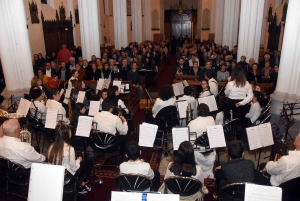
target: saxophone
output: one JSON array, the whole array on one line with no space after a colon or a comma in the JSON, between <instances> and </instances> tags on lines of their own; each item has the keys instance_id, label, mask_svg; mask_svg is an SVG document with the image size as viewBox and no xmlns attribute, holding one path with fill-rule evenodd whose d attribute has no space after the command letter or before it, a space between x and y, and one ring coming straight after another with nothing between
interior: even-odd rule
<instances>
[{"instance_id":1,"label":"saxophone","mask_svg":"<svg viewBox=\"0 0 300 201\"><path fill-rule=\"evenodd\" d=\"M73 115L72 107L71 98L71 96L68 100L68 104L69 116L70 121L71 120Z\"/></svg>"}]
</instances>

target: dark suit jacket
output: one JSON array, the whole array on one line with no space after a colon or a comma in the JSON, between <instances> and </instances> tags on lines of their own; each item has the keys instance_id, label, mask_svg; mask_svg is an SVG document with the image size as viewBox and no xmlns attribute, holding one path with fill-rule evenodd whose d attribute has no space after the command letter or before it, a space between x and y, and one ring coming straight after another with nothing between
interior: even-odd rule
<instances>
[{"instance_id":1,"label":"dark suit jacket","mask_svg":"<svg viewBox=\"0 0 300 201\"><path fill-rule=\"evenodd\" d=\"M66 71L65 76L66 80L69 80L71 76L70 74L70 70L66 68ZM61 69L62 71L61 67L58 72L58 76L60 80L61 78Z\"/></svg>"},{"instance_id":2,"label":"dark suit jacket","mask_svg":"<svg viewBox=\"0 0 300 201\"><path fill-rule=\"evenodd\" d=\"M183 68L180 68L180 66L178 62L174 68L174 74L176 74L178 72L182 72L184 76L185 75L188 75L189 73L189 68L191 67L184 65L186 64L183 64Z\"/></svg>"},{"instance_id":3,"label":"dark suit jacket","mask_svg":"<svg viewBox=\"0 0 300 201\"><path fill-rule=\"evenodd\" d=\"M96 70L94 73L92 70L93 69L89 69L86 73L86 80L94 80L92 79L96 80L100 80L98 79L101 78L101 70L97 69Z\"/></svg>"}]
</instances>

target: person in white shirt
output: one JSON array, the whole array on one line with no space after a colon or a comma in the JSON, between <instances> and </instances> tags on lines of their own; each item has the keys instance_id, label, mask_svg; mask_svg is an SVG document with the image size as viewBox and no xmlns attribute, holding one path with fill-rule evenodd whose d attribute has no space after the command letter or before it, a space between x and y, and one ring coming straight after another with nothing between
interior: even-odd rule
<instances>
[{"instance_id":1,"label":"person in white shirt","mask_svg":"<svg viewBox=\"0 0 300 201\"><path fill-rule=\"evenodd\" d=\"M210 92L215 96L219 95L218 94L218 85L217 81L213 78L212 71L211 69L210 71L206 71L205 74L205 79L208 80L209 88L210 88Z\"/></svg>"},{"instance_id":2,"label":"person in white shirt","mask_svg":"<svg viewBox=\"0 0 300 201\"><path fill-rule=\"evenodd\" d=\"M129 112L129 111L124 103L119 97L119 92L120 94L118 86L110 86L108 89L107 94L109 99L111 99L113 101L114 107L119 107L127 113Z\"/></svg>"},{"instance_id":3,"label":"person in white shirt","mask_svg":"<svg viewBox=\"0 0 300 201\"><path fill-rule=\"evenodd\" d=\"M190 106L191 108L189 109L193 110L193 118L191 119L195 119L197 116L197 109L198 103L196 99L192 96L193 92L192 88L190 86L186 86L184 89L184 94L183 96L178 98L178 100L186 100ZM182 124L181 124L182 126L184 125Z\"/></svg>"},{"instance_id":4,"label":"person in white shirt","mask_svg":"<svg viewBox=\"0 0 300 201\"><path fill-rule=\"evenodd\" d=\"M60 122L62 121L63 123L68 124L70 123L70 120L66 117L66 113L65 109L60 102L58 102L61 98L60 93L58 89L52 89L48 91L47 92L48 96L47 94L48 99L46 103L47 110L48 109L54 109L58 110L57 121Z\"/></svg>"},{"instance_id":5,"label":"person in white shirt","mask_svg":"<svg viewBox=\"0 0 300 201\"><path fill-rule=\"evenodd\" d=\"M244 116L246 117L240 120L243 122L241 122L244 127L248 127L252 125L257 119L260 115L262 109L259 102L260 98L261 97L260 92L256 91L253 92L253 97L251 106L249 112Z\"/></svg>"},{"instance_id":6,"label":"person in white shirt","mask_svg":"<svg viewBox=\"0 0 300 201\"><path fill-rule=\"evenodd\" d=\"M171 86L166 85L166 86L161 87L159 94L159 98L157 98L155 103L152 109L152 115L154 119L159 112L159 111L165 107L175 105L176 100L173 94L173 90Z\"/></svg>"},{"instance_id":7,"label":"person in white shirt","mask_svg":"<svg viewBox=\"0 0 300 201\"><path fill-rule=\"evenodd\" d=\"M195 61L198 62L199 65L199 60L194 53L193 55L192 53L192 56L190 60L189 59L189 64L190 68L192 68Z\"/></svg>"},{"instance_id":8,"label":"person in white shirt","mask_svg":"<svg viewBox=\"0 0 300 201\"><path fill-rule=\"evenodd\" d=\"M99 101L100 101L100 108L99 108L101 112L102 108L102 104L104 100L108 97L108 93L107 95L108 90L105 88L101 90L101 97Z\"/></svg>"},{"instance_id":9,"label":"person in white shirt","mask_svg":"<svg viewBox=\"0 0 300 201\"><path fill-rule=\"evenodd\" d=\"M55 165L60 165L64 166L68 173L74 176L79 178L80 187L78 193L81 194L85 194L92 190L86 184L89 176L93 168L93 161L89 158L84 160L81 156L76 158L74 149L71 145L70 139L72 135L70 128L67 125L63 124L56 130L56 136L54 141L49 148L48 153L48 162Z\"/></svg>"},{"instance_id":10,"label":"person in white shirt","mask_svg":"<svg viewBox=\"0 0 300 201\"><path fill-rule=\"evenodd\" d=\"M296 137L294 143L296 149L293 151L289 151L288 155L282 156L279 160L275 162L273 161L269 161L266 165L262 172L267 173L270 175L270 182L272 186L279 186L279 185L288 181L295 178L300 177L300 132Z\"/></svg>"},{"instance_id":11,"label":"person in white shirt","mask_svg":"<svg viewBox=\"0 0 300 201\"><path fill-rule=\"evenodd\" d=\"M150 164L142 160L141 161L139 157L141 153L141 151L139 145L134 141L130 141L126 146L125 151L125 155L129 160L120 164L120 173L123 174L140 174L145 176L152 180L153 190L156 191L158 190L160 183L160 173L156 170L152 170ZM151 189L147 189L148 192Z\"/></svg>"},{"instance_id":12,"label":"person in white shirt","mask_svg":"<svg viewBox=\"0 0 300 201\"><path fill-rule=\"evenodd\" d=\"M42 101L44 100L44 95L40 89L41 88L35 88L30 91L30 98L34 100L33 101L30 107L30 112L32 116L39 120L43 121L43 122L45 121L47 109L45 105Z\"/></svg>"},{"instance_id":13,"label":"person in white shirt","mask_svg":"<svg viewBox=\"0 0 300 201\"><path fill-rule=\"evenodd\" d=\"M68 82L68 88L66 89L71 90L73 88L72 81L72 80L76 79L77 81L79 74L77 70L72 70L71 73L71 77Z\"/></svg>"},{"instance_id":14,"label":"person in white shirt","mask_svg":"<svg viewBox=\"0 0 300 201\"><path fill-rule=\"evenodd\" d=\"M233 119L238 118L243 118L249 110L249 107L246 105L252 100L253 96L253 93L251 85L246 80L243 69L239 66L238 66L234 68L233 67L232 75L230 78L231 81L228 82L224 93L229 99L229 106L228 106L232 111L232 113Z\"/></svg>"},{"instance_id":15,"label":"person in white shirt","mask_svg":"<svg viewBox=\"0 0 300 201\"><path fill-rule=\"evenodd\" d=\"M201 98L212 95L210 91L210 86L209 88L208 80L204 79L206 80L202 80L201 83L202 89L203 91L199 94L199 98Z\"/></svg>"},{"instance_id":16,"label":"person in white shirt","mask_svg":"<svg viewBox=\"0 0 300 201\"><path fill-rule=\"evenodd\" d=\"M13 162L17 163L23 166L27 169L31 168L31 164L34 163L41 163L45 161L45 156L42 155L35 151L34 147L32 147L29 143L25 142L21 142L19 138L20 136L20 125L17 119L10 119L6 121L5 121L2 126L3 132L3 136L0 140L0 156L4 157L8 159Z\"/></svg>"},{"instance_id":17,"label":"person in white shirt","mask_svg":"<svg viewBox=\"0 0 300 201\"><path fill-rule=\"evenodd\" d=\"M50 63L51 62L46 62L45 65L45 74L46 76L51 78L52 76L52 72L53 74L52 69Z\"/></svg>"},{"instance_id":18,"label":"person in white shirt","mask_svg":"<svg viewBox=\"0 0 300 201\"><path fill-rule=\"evenodd\" d=\"M122 116L117 116L112 114L113 108L113 102L109 99L105 99L102 104L102 111L95 114L94 117L93 121L97 123L97 128L95 129L115 135L118 130L119 135L117 137L118 141L120 145L120 153L123 154L125 149L125 146L127 142L127 139L128 127L126 119Z\"/></svg>"}]
</instances>

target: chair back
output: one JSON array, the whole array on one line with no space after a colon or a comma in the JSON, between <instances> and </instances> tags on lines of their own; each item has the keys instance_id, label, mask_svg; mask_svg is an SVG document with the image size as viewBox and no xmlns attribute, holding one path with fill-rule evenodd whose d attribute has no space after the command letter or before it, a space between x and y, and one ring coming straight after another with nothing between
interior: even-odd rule
<instances>
[{"instance_id":1,"label":"chair back","mask_svg":"<svg viewBox=\"0 0 300 201\"><path fill-rule=\"evenodd\" d=\"M232 200L237 201L241 200L242 201L244 200L245 190L245 186L246 182L242 182L244 183L235 183L229 184L222 188L219 194L219 200Z\"/></svg>"},{"instance_id":2,"label":"chair back","mask_svg":"<svg viewBox=\"0 0 300 201\"><path fill-rule=\"evenodd\" d=\"M94 146L99 149L106 149L117 146L118 144L118 142L115 135L109 133L98 131L92 131L90 136L91 136L93 143L94 141Z\"/></svg>"},{"instance_id":3,"label":"chair back","mask_svg":"<svg viewBox=\"0 0 300 201\"><path fill-rule=\"evenodd\" d=\"M253 122L253 126L257 125L263 120L266 118L271 107L270 105L267 107L263 108L259 117Z\"/></svg>"},{"instance_id":4,"label":"chair back","mask_svg":"<svg viewBox=\"0 0 300 201\"><path fill-rule=\"evenodd\" d=\"M174 194L178 194L181 196L189 196L201 191L202 187L202 183L198 180L190 177L174 176L168 178L163 182L165 182L166 188Z\"/></svg>"},{"instance_id":5,"label":"chair back","mask_svg":"<svg viewBox=\"0 0 300 201\"><path fill-rule=\"evenodd\" d=\"M190 137L189 136L190 141L194 148L194 150L198 150L197 151L201 149L201 147L205 147L205 151L208 150L210 150L209 140L208 139L207 132L203 132L200 136L197 137L197 133L195 132L191 132L189 133Z\"/></svg>"},{"instance_id":6,"label":"chair back","mask_svg":"<svg viewBox=\"0 0 300 201\"><path fill-rule=\"evenodd\" d=\"M116 176L116 180L119 190L124 191L145 191L150 189L151 191L152 185L151 180L147 177L143 175L139 174L120 174Z\"/></svg>"},{"instance_id":7,"label":"chair back","mask_svg":"<svg viewBox=\"0 0 300 201\"><path fill-rule=\"evenodd\" d=\"M27 121L32 127L36 129L40 129L40 125L41 127L39 119L37 117L37 113L38 111L34 108L30 108L27 116Z\"/></svg>"},{"instance_id":8,"label":"chair back","mask_svg":"<svg viewBox=\"0 0 300 201\"><path fill-rule=\"evenodd\" d=\"M155 119L156 125L158 125L158 129L161 130L165 131L166 130L169 132L171 132L171 129L174 127L179 126L179 122L177 109L176 106L172 106L174 105L165 107L158 112Z\"/></svg>"},{"instance_id":9,"label":"chair back","mask_svg":"<svg viewBox=\"0 0 300 201\"><path fill-rule=\"evenodd\" d=\"M268 115L259 123L262 124L269 122L271 118L271 114Z\"/></svg>"},{"instance_id":10,"label":"chair back","mask_svg":"<svg viewBox=\"0 0 300 201\"><path fill-rule=\"evenodd\" d=\"M27 179L29 178L29 171L23 166L17 163L13 162L8 159L4 157L0 157L0 161L1 165L0 166L2 166L1 171L6 172L9 179L10 178Z\"/></svg>"},{"instance_id":11,"label":"chair back","mask_svg":"<svg viewBox=\"0 0 300 201\"><path fill-rule=\"evenodd\" d=\"M294 201L299 200L300 196L299 185L300 187L300 177L299 177L292 179L281 184L278 186L282 188L282 198L284 198L284 201Z\"/></svg>"},{"instance_id":12,"label":"chair back","mask_svg":"<svg viewBox=\"0 0 300 201\"><path fill-rule=\"evenodd\" d=\"M234 119L224 124L223 125L223 129L226 143L227 142L234 140L235 140L236 136L237 136L239 123L239 119L235 118L237 119Z\"/></svg>"}]
</instances>

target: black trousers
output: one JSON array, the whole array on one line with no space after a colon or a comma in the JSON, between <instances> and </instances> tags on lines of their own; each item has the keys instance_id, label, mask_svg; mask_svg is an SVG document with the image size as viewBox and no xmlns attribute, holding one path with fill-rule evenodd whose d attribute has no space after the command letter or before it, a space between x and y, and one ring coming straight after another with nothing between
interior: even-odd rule
<instances>
[{"instance_id":1,"label":"black trousers","mask_svg":"<svg viewBox=\"0 0 300 201\"><path fill-rule=\"evenodd\" d=\"M116 138L117 136L117 140L120 147L120 153L123 157L125 153L125 148L128 141L128 135L117 135Z\"/></svg>"},{"instance_id":2,"label":"black trousers","mask_svg":"<svg viewBox=\"0 0 300 201\"><path fill-rule=\"evenodd\" d=\"M158 191L158 190L160 186L160 174L158 170L153 170L154 174L154 178L152 179L152 183L153 189L154 191Z\"/></svg>"},{"instance_id":3,"label":"black trousers","mask_svg":"<svg viewBox=\"0 0 300 201\"><path fill-rule=\"evenodd\" d=\"M244 117L245 117L245 115L249 112L250 106L248 104L244 105L240 105L239 107L235 107L237 106L235 105L243 100L229 99L229 107L232 111L233 116L232 119L238 118L240 119Z\"/></svg>"},{"instance_id":4,"label":"black trousers","mask_svg":"<svg viewBox=\"0 0 300 201\"><path fill-rule=\"evenodd\" d=\"M86 158L88 159L84 159L80 164L80 167L76 172L74 175L74 177L78 177L79 179L80 184L81 186L81 182L86 182L88 179L90 175L93 168L93 160L90 158Z\"/></svg>"}]
</instances>

